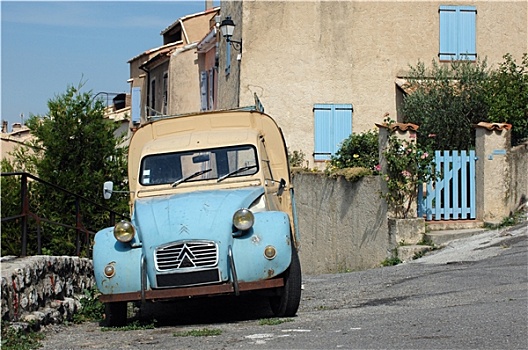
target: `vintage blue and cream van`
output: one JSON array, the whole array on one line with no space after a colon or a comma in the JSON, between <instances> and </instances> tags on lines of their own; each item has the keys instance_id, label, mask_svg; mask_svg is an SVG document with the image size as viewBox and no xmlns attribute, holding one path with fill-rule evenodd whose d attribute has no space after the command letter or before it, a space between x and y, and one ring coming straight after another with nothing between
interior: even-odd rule
<instances>
[{"instance_id":1,"label":"vintage blue and cream van","mask_svg":"<svg viewBox=\"0 0 528 350\"><path fill-rule=\"evenodd\" d=\"M93 260L96 282L106 309L107 325L122 325L126 323L127 302L165 300L190 297L255 293L269 299L271 308L277 317L296 315L301 295L301 270L297 251L299 244L293 188L290 176L287 151L281 130L270 116L257 111L238 110L234 111L220 111L165 118L147 123L137 129L130 141L128 163L131 211L131 220L118 223L97 233L93 253ZM112 185L109 181L104 187L106 198L112 194Z\"/></svg>"}]
</instances>

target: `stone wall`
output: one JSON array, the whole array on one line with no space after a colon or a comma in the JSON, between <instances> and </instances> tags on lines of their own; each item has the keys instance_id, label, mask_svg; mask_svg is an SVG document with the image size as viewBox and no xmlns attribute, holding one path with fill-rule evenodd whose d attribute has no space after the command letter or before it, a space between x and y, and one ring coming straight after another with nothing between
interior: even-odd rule
<instances>
[{"instance_id":1,"label":"stone wall","mask_svg":"<svg viewBox=\"0 0 528 350\"><path fill-rule=\"evenodd\" d=\"M1 262L1 313L3 321L20 322L37 326L53 323L61 323L66 320L71 321L75 311L79 308L80 304L76 296L83 294L84 290L92 288L95 284L93 273L93 265L91 260L76 257L33 256L24 258L8 257L2 257Z\"/></svg>"},{"instance_id":2,"label":"stone wall","mask_svg":"<svg viewBox=\"0 0 528 350\"><path fill-rule=\"evenodd\" d=\"M528 143L511 148L511 125L506 123L488 123L482 122L476 125L476 145L475 149L478 160L476 166L477 219L492 223L499 223L506 217L520 209L527 210L528 196L528 175L526 171L528 167Z\"/></svg>"},{"instance_id":3,"label":"stone wall","mask_svg":"<svg viewBox=\"0 0 528 350\"><path fill-rule=\"evenodd\" d=\"M341 177L333 179L319 173L296 173L294 177L295 193L300 235L300 258L304 274L315 274L362 270L380 266L381 262L389 256L394 244L389 237L387 219L387 211L385 202L380 198L381 180L380 176L373 176L365 177L356 182L350 182Z\"/></svg>"}]
</instances>

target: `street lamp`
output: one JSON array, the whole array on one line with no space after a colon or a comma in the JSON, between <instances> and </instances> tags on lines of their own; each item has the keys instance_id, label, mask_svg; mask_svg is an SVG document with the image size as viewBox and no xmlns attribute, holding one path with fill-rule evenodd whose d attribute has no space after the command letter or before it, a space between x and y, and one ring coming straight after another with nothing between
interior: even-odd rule
<instances>
[{"instance_id":1,"label":"street lamp","mask_svg":"<svg viewBox=\"0 0 528 350\"><path fill-rule=\"evenodd\" d=\"M239 41L231 40L231 38L233 34L235 25L230 16L228 16L223 20L220 25L220 29L222 33L222 36L226 38L226 42L232 46L235 50L240 51L241 51L242 47L242 40Z\"/></svg>"}]
</instances>

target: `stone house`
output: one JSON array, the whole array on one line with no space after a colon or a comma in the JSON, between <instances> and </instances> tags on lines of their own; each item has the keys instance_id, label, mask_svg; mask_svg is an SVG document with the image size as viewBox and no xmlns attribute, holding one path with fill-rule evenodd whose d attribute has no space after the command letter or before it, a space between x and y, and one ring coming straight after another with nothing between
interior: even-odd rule
<instances>
[{"instance_id":1,"label":"stone house","mask_svg":"<svg viewBox=\"0 0 528 350\"><path fill-rule=\"evenodd\" d=\"M406 93L403 88L411 65L435 60L448 64L452 60L486 60L491 68L504 60L502 55L509 53L518 61L527 50L528 34L526 23L528 4L523 1L499 2L475 1L342 1L222 1L219 8L206 1L206 11L182 17L162 31L163 45L144 52L129 61L133 120L139 122L155 115L174 115L205 110L235 108L256 105L255 96L282 127L290 150L304 151L309 166L323 167L325 162L338 148L341 141L353 132L361 132L374 128L375 123L382 122L387 112L394 119L401 121L399 108ZM230 45L220 33L220 24L229 17L235 25Z\"/></svg>"},{"instance_id":2,"label":"stone house","mask_svg":"<svg viewBox=\"0 0 528 350\"><path fill-rule=\"evenodd\" d=\"M5 159L12 160L11 153L15 151L15 149L30 142L34 138L30 132L29 128L21 123L14 123L12 126L11 131L8 130L9 126L7 121L2 121L1 136L1 159Z\"/></svg>"},{"instance_id":3,"label":"stone house","mask_svg":"<svg viewBox=\"0 0 528 350\"><path fill-rule=\"evenodd\" d=\"M133 123L145 122L151 117L162 115L170 115L200 111L202 98L200 94L201 89L200 84L206 84L211 80L211 97L213 83L215 76L212 65L214 65L215 53L216 42L215 19L220 9L209 7L207 10L179 18L160 33L164 41L161 46L147 50L129 60L131 92L131 111ZM205 91L209 90L204 86ZM213 61L211 65L211 56Z\"/></svg>"},{"instance_id":4,"label":"stone house","mask_svg":"<svg viewBox=\"0 0 528 350\"><path fill-rule=\"evenodd\" d=\"M447 64L452 60L472 60L487 59L488 66L492 67L503 61L503 55L509 52L518 63L527 50L528 36L526 22L528 7L527 1L494 2L490 1L331 1L318 0L314 1L221 1L221 20L229 16L236 25L232 39L243 42L241 52L229 48L223 37L219 42L218 91L217 107L221 109L253 105L255 93L268 113L274 117L282 128L290 150L301 150L305 153L310 166L324 166L323 162L338 149L339 143L351 133L369 130L388 112L393 119L402 120L398 110L405 93L402 87L411 65L415 65L420 61L429 66L433 59Z\"/></svg>"}]
</instances>

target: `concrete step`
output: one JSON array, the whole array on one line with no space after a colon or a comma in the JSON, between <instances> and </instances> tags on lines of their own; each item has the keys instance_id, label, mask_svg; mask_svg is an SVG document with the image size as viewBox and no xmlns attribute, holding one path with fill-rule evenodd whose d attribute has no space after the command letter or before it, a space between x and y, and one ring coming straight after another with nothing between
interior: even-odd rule
<instances>
[{"instance_id":1,"label":"concrete step","mask_svg":"<svg viewBox=\"0 0 528 350\"><path fill-rule=\"evenodd\" d=\"M426 221L426 230L429 231L455 230L473 229L480 228L484 228L484 222L477 220L433 220L429 221Z\"/></svg>"},{"instance_id":2,"label":"concrete step","mask_svg":"<svg viewBox=\"0 0 528 350\"><path fill-rule=\"evenodd\" d=\"M427 252L432 250L432 247L427 245L405 245L401 246L397 247L398 254L398 258L403 262L413 260L420 257Z\"/></svg>"},{"instance_id":3,"label":"concrete step","mask_svg":"<svg viewBox=\"0 0 528 350\"><path fill-rule=\"evenodd\" d=\"M487 230L483 228L469 228L467 229L443 230L426 232L425 236L425 240L431 241L437 247L446 245L448 243L454 240L470 237L481 233Z\"/></svg>"}]
</instances>

